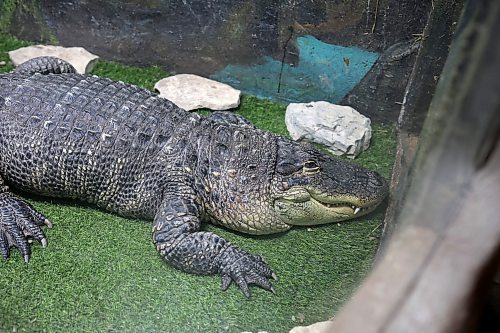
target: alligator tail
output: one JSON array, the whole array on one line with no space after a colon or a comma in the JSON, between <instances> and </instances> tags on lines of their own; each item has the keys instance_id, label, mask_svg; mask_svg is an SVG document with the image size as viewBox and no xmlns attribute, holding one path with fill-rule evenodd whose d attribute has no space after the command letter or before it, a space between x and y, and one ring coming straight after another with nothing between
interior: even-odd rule
<instances>
[{"instance_id":1,"label":"alligator tail","mask_svg":"<svg viewBox=\"0 0 500 333\"><path fill-rule=\"evenodd\" d=\"M33 58L19 65L14 71L14 73L19 74L27 75L29 76L38 73L46 75L47 74L55 74L72 73L76 73L75 68L69 63L59 58L51 56L40 56L42 57Z\"/></svg>"}]
</instances>

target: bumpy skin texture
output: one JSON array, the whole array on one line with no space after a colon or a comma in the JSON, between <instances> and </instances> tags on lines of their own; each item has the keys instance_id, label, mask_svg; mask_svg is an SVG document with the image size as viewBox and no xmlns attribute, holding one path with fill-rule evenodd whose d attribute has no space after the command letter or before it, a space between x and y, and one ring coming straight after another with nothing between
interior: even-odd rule
<instances>
[{"instance_id":1,"label":"bumpy skin texture","mask_svg":"<svg viewBox=\"0 0 500 333\"><path fill-rule=\"evenodd\" d=\"M76 73L76 69L72 65L67 62L56 57L47 56L45 57L39 57L23 63L19 65L16 69L16 73L22 75L31 75L36 73L45 74L51 74Z\"/></svg>"},{"instance_id":2,"label":"bumpy skin texture","mask_svg":"<svg viewBox=\"0 0 500 333\"><path fill-rule=\"evenodd\" d=\"M202 221L211 221L239 231L255 234L264 234L287 230L294 224L326 223L351 218L361 211L368 212L381 201L387 192L387 184L378 174L349 163L333 159L310 148L257 129L242 117L227 113L217 112L206 118L186 112L167 100L140 88L103 78L75 74L68 63L52 58L38 58L20 66L16 71L0 76L0 251L7 259L11 246L17 247L27 262L30 256L29 238L36 239L45 247L47 243L40 226L52 224L28 204L11 193L8 186L47 196L79 199L124 216L153 219L153 241L161 256L175 267L189 273L222 275L222 289L227 289L233 280L249 298L252 284L274 292L268 279L276 276L261 257L250 254L212 233L200 231Z\"/></svg>"}]
</instances>

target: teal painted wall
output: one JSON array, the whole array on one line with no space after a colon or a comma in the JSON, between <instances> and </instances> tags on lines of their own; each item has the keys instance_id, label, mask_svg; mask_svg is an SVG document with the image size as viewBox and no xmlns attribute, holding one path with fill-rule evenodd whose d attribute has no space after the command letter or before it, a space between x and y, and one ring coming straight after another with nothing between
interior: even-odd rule
<instances>
[{"instance_id":1,"label":"teal painted wall","mask_svg":"<svg viewBox=\"0 0 500 333\"><path fill-rule=\"evenodd\" d=\"M312 36L303 36L297 38L298 61L296 65L281 62L268 56L263 57L253 65L236 65L230 64L221 70L213 74L211 78L224 82L247 93L260 97L286 102L307 102L317 100L323 100L336 103L341 100L368 72L378 58L380 54L353 47L346 47L325 43Z\"/></svg>"}]
</instances>

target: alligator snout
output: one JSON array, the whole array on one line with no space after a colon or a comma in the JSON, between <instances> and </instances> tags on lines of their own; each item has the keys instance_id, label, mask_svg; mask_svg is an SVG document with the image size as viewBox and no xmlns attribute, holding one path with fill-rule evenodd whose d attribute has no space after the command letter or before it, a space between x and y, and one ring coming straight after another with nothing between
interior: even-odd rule
<instances>
[{"instance_id":1,"label":"alligator snout","mask_svg":"<svg viewBox=\"0 0 500 333\"><path fill-rule=\"evenodd\" d=\"M389 188L388 183L378 172L369 170L367 172L368 177L368 182L367 186L375 197L381 198L380 201L385 197L388 193Z\"/></svg>"}]
</instances>

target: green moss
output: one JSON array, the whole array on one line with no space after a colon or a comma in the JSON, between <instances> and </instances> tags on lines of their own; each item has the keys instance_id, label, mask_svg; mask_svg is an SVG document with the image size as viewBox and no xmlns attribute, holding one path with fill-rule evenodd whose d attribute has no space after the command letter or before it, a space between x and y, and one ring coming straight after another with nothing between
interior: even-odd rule
<instances>
[{"instance_id":1,"label":"green moss","mask_svg":"<svg viewBox=\"0 0 500 333\"><path fill-rule=\"evenodd\" d=\"M151 241L151 226L150 222L127 219L76 203L67 203L55 200L29 198L34 206L53 220L54 228L45 231L49 244L47 249L35 243L31 263L25 264L16 249L9 260L0 264L0 331L39 332L234 332L265 330L269 332L287 332L291 327L331 318L370 268L378 243L378 237L383 217L383 209L351 222L309 228L295 228L286 233L270 237L252 237L207 224L206 229L215 232L251 252L261 254L273 268L279 277L279 281L274 283L277 295L254 288L252 299L248 300L233 286L226 292L220 292L220 279L215 276L197 276L183 273L171 267L160 259ZM235 111L249 118L259 127L286 135L284 120L285 106L250 96L243 96L241 106ZM374 126L372 147L356 161L379 171L388 178L392 163L395 144L393 127ZM92 73L133 83L151 89L155 81L167 74L158 68L139 69L108 62L100 62ZM5 52L25 43L0 35L0 58L4 60Z\"/></svg>"},{"instance_id":2,"label":"green moss","mask_svg":"<svg viewBox=\"0 0 500 333\"><path fill-rule=\"evenodd\" d=\"M58 45L59 43L57 38L48 27L44 18L40 7L41 5L39 0L20 0L19 2L21 11L23 11L28 14L27 17L31 16L37 25L40 32L40 40L52 45Z\"/></svg>"},{"instance_id":3,"label":"green moss","mask_svg":"<svg viewBox=\"0 0 500 333\"><path fill-rule=\"evenodd\" d=\"M250 120L256 126L287 137L289 136L284 119L286 109L286 105L267 100L259 99L253 96L243 96L239 107L235 112Z\"/></svg>"},{"instance_id":4,"label":"green moss","mask_svg":"<svg viewBox=\"0 0 500 333\"><path fill-rule=\"evenodd\" d=\"M8 33L11 27L10 27L14 15L19 15L25 18L30 18L35 21L30 24L36 24L40 33L39 38L43 41L54 45L58 44L58 40L52 33L46 24L40 9L40 1L36 0L4 0L0 2L0 33Z\"/></svg>"},{"instance_id":5,"label":"green moss","mask_svg":"<svg viewBox=\"0 0 500 333\"><path fill-rule=\"evenodd\" d=\"M0 34L0 61L6 62L4 66L0 66L0 73L8 72L14 69L14 67L10 61L8 54L8 50L9 51L30 45L30 43L25 41L18 40L17 38Z\"/></svg>"},{"instance_id":6,"label":"green moss","mask_svg":"<svg viewBox=\"0 0 500 333\"><path fill-rule=\"evenodd\" d=\"M107 77L116 80L118 80L136 85L150 90L154 90L154 84L159 80L168 76L169 74L162 69L158 67L140 68L128 66L109 61L104 61L100 60L92 71L92 74L103 77Z\"/></svg>"},{"instance_id":7,"label":"green moss","mask_svg":"<svg viewBox=\"0 0 500 333\"><path fill-rule=\"evenodd\" d=\"M250 1L244 1L246 2L241 2L239 6L234 6L234 11L229 17L229 19L224 26L224 30L226 30L227 37L231 40L238 41L245 39L249 34L247 33L248 29L248 18L255 10L255 5Z\"/></svg>"},{"instance_id":8,"label":"green moss","mask_svg":"<svg viewBox=\"0 0 500 333\"><path fill-rule=\"evenodd\" d=\"M8 32L9 27L15 10L17 5L17 1L15 0L2 0L0 3L0 33L4 33Z\"/></svg>"}]
</instances>

